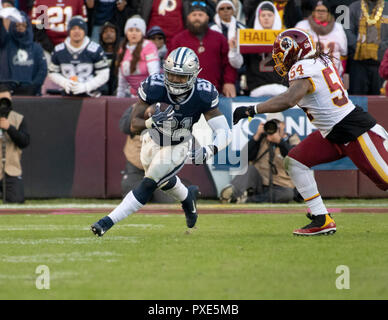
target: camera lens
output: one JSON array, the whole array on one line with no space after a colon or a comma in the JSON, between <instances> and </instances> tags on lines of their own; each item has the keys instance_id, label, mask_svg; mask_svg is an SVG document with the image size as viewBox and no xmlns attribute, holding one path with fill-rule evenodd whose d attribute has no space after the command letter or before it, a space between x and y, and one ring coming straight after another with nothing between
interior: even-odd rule
<instances>
[{"instance_id":1,"label":"camera lens","mask_svg":"<svg viewBox=\"0 0 388 320\"><path fill-rule=\"evenodd\" d=\"M5 98L1 98L0 101L0 117L8 117L8 115L10 112L12 108L11 107L11 101L9 99Z\"/></svg>"},{"instance_id":2,"label":"camera lens","mask_svg":"<svg viewBox=\"0 0 388 320\"><path fill-rule=\"evenodd\" d=\"M271 121L267 121L264 125L264 131L268 134L270 135L275 133L278 129L278 125L276 121L274 120L269 120Z\"/></svg>"}]
</instances>

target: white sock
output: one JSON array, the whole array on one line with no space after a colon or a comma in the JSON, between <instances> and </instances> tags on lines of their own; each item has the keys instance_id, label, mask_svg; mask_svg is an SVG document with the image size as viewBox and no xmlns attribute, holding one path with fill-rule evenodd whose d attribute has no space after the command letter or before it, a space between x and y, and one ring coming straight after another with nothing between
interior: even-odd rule
<instances>
[{"instance_id":1,"label":"white sock","mask_svg":"<svg viewBox=\"0 0 388 320\"><path fill-rule=\"evenodd\" d=\"M112 220L115 224L120 221L122 220L131 214L137 211L142 207L143 207L143 204L138 201L134 196L132 191L130 191L125 197L119 205L108 215Z\"/></svg>"},{"instance_id":2,"label":"white sock","mask_svg":"<svg viewBox=\"0 0 388 320\"><path fill-rule=\"evenodd\" d=\"M175 186L172 188L167 190L163 190L163 191L171 196L175 199L181 202L185 200L186 199L188 194L188 190L186 186L183 184L178 176L176 176L177 181L176 182Z\"/></svg>"},{"instance_id":3,"label":"white sock","mask_svg":"<svg viewBox=\"0 0 388 320\"><path fill-rule=\"evenodd\" d=\"M314 176L313 171L306 166L291 157L286 157L286 169L294 184L298 191L304 199L307 205L311 211L312 215L318 215L327 214L328 212L319 193L316 182Z\"/></svg>"}]
</instances>

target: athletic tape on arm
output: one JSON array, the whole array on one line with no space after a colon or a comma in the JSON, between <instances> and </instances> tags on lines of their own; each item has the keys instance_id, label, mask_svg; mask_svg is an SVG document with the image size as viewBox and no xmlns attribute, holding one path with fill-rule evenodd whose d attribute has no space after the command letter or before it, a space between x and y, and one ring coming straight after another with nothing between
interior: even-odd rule
<instances>
[{"instance_id":1,"label":"athletic tape on arm","mask_svg":"<svg viewBox=\"0 0 388 320\"><path fill-rule=\"evenodd\" d=\"M232 138L232 134L228 124L225 117L223 115L219 115L210 119L207 121L209 125L213 131L214 138L213 143L217 148L218 152L226 148L231 142Z\"/></svg>"}]
</instances>

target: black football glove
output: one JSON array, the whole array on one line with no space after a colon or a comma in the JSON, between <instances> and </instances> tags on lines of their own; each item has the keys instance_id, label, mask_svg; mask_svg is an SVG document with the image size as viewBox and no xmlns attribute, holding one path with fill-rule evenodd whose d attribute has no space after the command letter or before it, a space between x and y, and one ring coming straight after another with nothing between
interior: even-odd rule
<instances>
[{"instance_id":1,"label":"black football glove","mask_svg":"<svg viewBox=\"0 0 388 320\"><path fill-rule=\"evenodd\" d=\"M254 117L255 113L256 114L255 110L255 106L244 106L236 108L233 114L233 123L234 125L238 123L241 119L250 117Z\"/></svg>"},{"instance_id":2,"label":"black football glove","mask_svg":"<svg viewBox=\"0 0 388 320\"><path fill-rule=\"evenodd\" d=\"M193 164L197 165L204 164L209 159L217 153L217 147L213 145L207 145L209 146L199 148L197 149L193 149L191 152L190 157L193 163Z\"/></svg>"}]
</instances>

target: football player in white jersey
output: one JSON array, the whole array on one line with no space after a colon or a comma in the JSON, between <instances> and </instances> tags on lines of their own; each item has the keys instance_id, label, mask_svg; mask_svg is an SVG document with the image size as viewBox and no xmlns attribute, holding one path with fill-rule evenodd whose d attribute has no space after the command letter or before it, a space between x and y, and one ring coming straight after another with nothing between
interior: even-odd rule
<instances>
[{"instance_id":1,"label":"football player in white jersey","mask_svg":"<svg viewBox=\"0 0 388 320\"><path fill-rule=\"evenodd\" d=\"M312 133L289 152L285 160L285 166L297 189L304 199L311 212L307 216L313 221L302 228L294 230L295 235L306 235L331 234L336 232L336 225L326 208L318 191L317 186L313 173L310 168L316 165L333 161L348 156L359 169L366 175L382 190L388 191L388 134L376 121L371 115L352 103L330 56L316 49L315 45L311 37L302 30L293 28L280 33L274 43L272 55L276 64L275 69L283 78L288 75L289 83L289 89L284 93L257 105L237 108L232 116L235 124L242 118L252 117L256 114L280 112L297 105L303 109L312 123L319 129Z\"/></svg>"}]
</instances>

